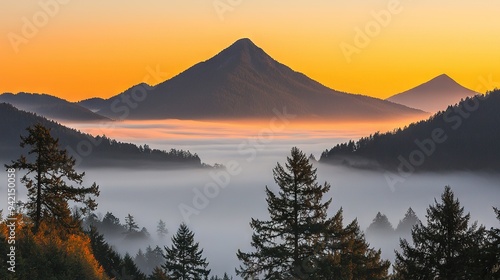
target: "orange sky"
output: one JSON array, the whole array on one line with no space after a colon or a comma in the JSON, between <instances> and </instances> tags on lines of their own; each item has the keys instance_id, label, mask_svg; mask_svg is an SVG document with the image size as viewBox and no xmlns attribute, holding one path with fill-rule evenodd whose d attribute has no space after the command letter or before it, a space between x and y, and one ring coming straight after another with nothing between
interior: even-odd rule
<instances>
[{"instance_id":1,"label":"orange sky","mask_svg":"<svg viewBox=\"0 0 500 280\"><path fill-rule=\"evenodd\" d=\"M500 68L494 66L500 59L500 37L496 35L500 29L500 2L488 0L437 1L425 0L376 0L314 1L292 0L147 0L143 1L93 0L43 0L35 1L1 0L0 5L0 82L0 92L17 92L21 91L47 93L73 101L96 96L109 97L143 81L156 84L175 75L196 63L208 59L239 38L249 37L275 59L334 89L384 98L412 87L442 73L446 73L463 85L475 90L484 91L500 85Z\"/></svg>"}]
</instances>

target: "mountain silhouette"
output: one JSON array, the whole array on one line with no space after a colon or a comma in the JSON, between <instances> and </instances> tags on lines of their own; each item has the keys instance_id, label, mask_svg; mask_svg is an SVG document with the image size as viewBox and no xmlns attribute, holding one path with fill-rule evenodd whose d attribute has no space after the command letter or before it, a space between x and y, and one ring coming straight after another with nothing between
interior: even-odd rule
<instances>
[{"instance_id":1,"label":"mountain silhouette","mask_svg":"<svg viewBox=\"0 0 500 280\"><path fill-rule=\"evenodd\" d=\"M462 99L476 95L477 93L460 85L446 74L442 74L426 82L407 91L391 96L387 100L413 108L420 109L427 112L434 113L447 108L447 106L456 104Z\"/></svg>"},{"instance_id":2,"label":"mountain silhouette","mask_svg":"<svg viewBox=\"0 0 500 280\"><path fill-rule=\"evenodd\" d=\"M143 147L128 143L124 143L102 136L92 136L64 126L52 121L29 112L22 111L7 103L0 103L0 129L2 132L2 137L0 137L0 160L4 163L10 163L10 161L16 159L22 154L27 155L28 150L20 148L20 135L27 136L26 128L35 124L39 123L51 129L51 135L59 140L60 147L68 150L71 155L76 159L77 164L90 167L102 166L121 167L177 168L199 168L204 166L197 154L192 154L188 151L172 149L169 151L162 151L155 149L151 149L146 145ZM84 152L79 152L82 148Z\"/></svg>"},{"instance_id":3,"label":"mountain silhouette","mask_svg":"<svg viewBox=\"0 0 500 280\"><path fill-rule=\"evenodd\" d=\"M50 119L65 121L80 121L84 122L95 121L109 121L109 118L99 115L83 107L60 98L55 97L47 94L41 94L25 93L21 92L16 94L6 93L0 95L0 102L3 102L11 104L21 110L32 112Z\"/></svg>"},{"instance_id":4,"label":"mountain silhouette","mask_svg":"<svg viewBox=\"0 0 500 280\"><path fill-rule=\"evenodd\" d=\"M75 103L93 112L95 112L99 110L104 106L106 105L106 100L102 98L97 97L86 99Z\"/></svg>"},{"instance_id":5,"label":"mountain silhouette","mask_svg":"<svg viewBox=\"0 0 500 280\"><path fill-rule=\"evenodd\" d=\"M422 171L459 170L482 170L500 172L500 130L494 128L500 127L500 90L496 90L484 96L480 95L469 97L454 106L450 106L444 111L439 112L427 120L412 124L406 128L387 133L378 133L362 138L356 142L352 141L338 145L322 154L320 162L325 163L332 163L364 168L396 169L406 173Z\"/></svg>"},{"instance_id":6,"label":"mountain silhouette","mask_svg":"<svg viewBox=\"0 0 500 280\"><path fill-rule=\"evenodd\" d=\"M174 77L153 87L142 85L135 86L118 95L99 103L100 108L91 107L100 114L115 119L163 119L168 118L191 119L266 118L273 116L276 111L284 111L305 118L315 118L319 117L341 119L391 118L416 115L423 112L402 105L370 97L345 93L333 90L276 61L247 38L241 39L208 60L197 64ZM81 105L90 107L87 101ZM133 102L126 103L126 99Z\"/></svg>"}]
</instances>

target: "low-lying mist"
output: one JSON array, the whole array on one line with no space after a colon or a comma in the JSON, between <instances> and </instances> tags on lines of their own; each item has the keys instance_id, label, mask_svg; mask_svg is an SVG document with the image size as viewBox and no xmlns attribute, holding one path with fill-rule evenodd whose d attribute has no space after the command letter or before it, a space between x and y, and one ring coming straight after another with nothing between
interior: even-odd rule
<instances>
[{"instance_id":1,"label":"low-lying mist","mask_svg":"<svg viewBox=\"0 0 500 280\"><path fill-rule=\"evenodd\" d=\"M109 240L119 252L135 255L140 248L145 249L147 245L171 246L170 238L177 230L181 222L186 222L203 249L213 274L221 275L225 272L234 275L234 268L240 264L236 257L237 250L249 251L252 231L249 225L251 218L269 219L264 189L267 184L272 190L278 189L273 179L272 170L277 162L284 163L292 146L296 146L308 154L313 153L317 158L325 148L330 148L335 144L380 130L376 127L359 129L344 127L329 135L322 134L327 128L321 128L322 133L315 135L313 130L286 130L259 137L259 130L253 130L230 137L229 129L221 136L208 135L211 128L204 128L207 134L203 138L193 129L191 138L152 138L140 132L168 129L162 126L146 128L138 124L135 134L123 134L125 138L119 138L120 128L105 134L121 141L130 141L160 149L179 148L188 149L199 154L203 162L224 164L227 169L165 170L148 170L140 167L124 169L114 168L86 169L85 183L89 185L95 181L100 185L99 207L96 212L101 218L109 211L119 218L122 225L127 214L132 214L140 228L146 227L151 235L151 241L145 242ZM415 173L391 188L382 171L355 170L337 166L314 163L318 170L318 183L331 183L331 189L325 199L334 198L330 208L331 216L343 207L345 225L356 218L364 231L368 227L378 212L385 214L395 228L410 206L424 223L426 208L441 196L445 185L450 185L467 212L471 213L472 222L476 220L488 227L499 226L491 207L500 207L498 199L500 195L499 175L466 172L433 174ZM383 257L393 261L398 236L392 236L389 240L369 239L373 247L381 248ZM160 219L166 222L169 233L166 238L160 239L156 236L156 227ZM19 199L25 200L26 192L25 187L18 185ZM0 209L6 209L6 199L1 199ZM0 192L6 194L5 183ZM5 173L0 173L1 178L6 178Z\"/></svg>"},{"instance_id":2,"label":"low-lying mist","mask_svg":"<svg viewBox=\"0 0 500 280\"><path fill-rule=\"evenodd\" d=\"M88 170L88 180L100 182L101 191L99 211L103 216L108 210L124 222L124 217L129 213L133 215L140 227L146 227L154 238L157 223L161 219L166 222L170 233L167 239L151 242L161 246L170 245L170 238L175 232L181 222L185 221L195 233L214 273L220 274L224 272L233 273L235 267L239 265L236 255L237 249L251 250L250 244L252 231L249 225L251 218L269 219L264 189L266 185L276 190L272 175L273 163L266 160L262 162L257 161L252 165L242 165L240 174L232 177L226 187L220 188L218 194L209 193L213 198L207 197L204 193L204 188L207 184L215 182L209 171L197 170L174 171L94 170ZM361 229L366 229L379 211L385 214L395 228L410 206L424 223L427 205L434 203L435 197L439 200L445 185L450 185L467 211L471 212L472 220L476 220L488 227L498 225L491 206L500 206L498 200L500 196L499 176L484 174L455 173L449 174L422 174L414 175L405 182L397 186L394 192L389 188L383 173L353 170L331 166L318 165L318 182L328 181L332 186L327 198L333 198L330 210L331 216L342 207L344 211L344 220L346 224L357 217ZM394 261L394 246L398 244L398 236L392 236L389 240L369 238L372 246L382 249L383 257ZM135 254L139 248L145 248L147 244L126 244L120 242L116 244L119 251L123 252L127 250ZM183 215L180 209L182 205L187 206ZM210 171L215 174L220 171Z\"/></svg>"}]
</instances>

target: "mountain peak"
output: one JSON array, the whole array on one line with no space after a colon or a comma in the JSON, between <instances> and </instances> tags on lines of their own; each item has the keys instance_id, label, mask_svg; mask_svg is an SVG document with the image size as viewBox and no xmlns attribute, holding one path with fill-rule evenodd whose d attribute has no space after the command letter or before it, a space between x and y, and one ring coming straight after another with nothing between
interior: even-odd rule
<instances>
[{"instance_id":1,"label":"mountain peak","mask_svg":"<svg viewBox=\"0 0 500 280\"><path fill-rule=\"evenodd\" d=\"M448 75L443 73L443 74L437 76L428 81L429 84L429 82L444 83L451 83L458 84L455 80Z\"/></svg>"},{"instance_id":2,"label":"mountain peak","mask_svg":"<svg viewBox=\"0 0 500 280\"><path fill-rule=\"evenodd\" d=\"M243 38L236 41L228 47L224 49L215 56L205 62L213 66L213 68L220 72L235 73L239 70L257 72L263 74L272 69L279 67L277 62L262 49L256 45L248 38Z\"/></svg>"},{"instance_id":3,"label":"mountain peak","mask_svg":"<svg viewBox=\"0 0 500 280\"><path fill-rule=\"evenodd\" d=\"M243 38L236 41L231 45L222 51L220 54L225 54L232 55L237 54L241 55L258 56L263 56L261 55L267 56L267 55L263 50L253 43L250 39L246 38Z\"/></svg>"},{"instance_id":4,"label":"mountain peak","mask_svg":"<svg viewBox=\"0 0 500 280\"><path fill-rule=\"evenodd\" d=\"M242 38L240 39L239 39L232 44L233 45L242 45L257 46L250 40L252 39L246 38Z\"/></svg>"},{"instance_id":5,"label":"mountain peak","mask_svg":"<svg viewBox=\"0 0 500 280\"><path fill-rule=\"evenodd\" d=\"M442 74L441 74L435 77L434 79L452 79L450 76L444 73Z\"/></svg>"},{"instance_id":6,"label":"mountain peak","mask_svg":"<svg viewBox=\"0 0 500 280\"><path fill-rule=\"evenodd\" d=\"M247 37L237 40L214 56L193 66L172 78L153 87L145 100L126 117L130 119L163 119L167 118L188 119L233 119L248 118L259 119L274 116L277 110L285 109L292 114L306 118L365 119L377 117L416 116L422 112L373 98L350 95L330 89L302 74L275 60ZM115 96L100 105L99 113L108 116L119 117L118 113L111 110L111 104L123 97Z\"/></svg>"},{"instance_id":7,"label":"mountain peak","mask_svg":"<svg viewBox=\"0 0 500 280\"><path fill-rule=\"evenodd\" d=\"M441 74L424 83L404 92L389 97L388 100L397 103L413 108L420 109L431 113L435 113L439 111L447 108L447 106L455 104L464 98L476 95L477 93L469 89L464 87L446 74Z\"/></svg>"}]
</instances>

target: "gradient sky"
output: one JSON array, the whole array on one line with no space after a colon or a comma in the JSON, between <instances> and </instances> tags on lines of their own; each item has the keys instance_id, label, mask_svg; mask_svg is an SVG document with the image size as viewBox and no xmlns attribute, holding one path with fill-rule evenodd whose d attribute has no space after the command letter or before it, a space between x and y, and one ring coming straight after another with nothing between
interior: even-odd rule
<instances>
[{"instance_id":1,"label":"gradient sky","mask_svg":"<svg viewBox=\"0 0 500 280\"><path fill-rule=\"evenodd\" d=\"M384 98L408 89L442 73L446 73L463 85L474 90L484 91L500 85L500 67L495 67L500 60L500 16L500 1L484 0L418 0L347 0L343 1L265 0L147 0L143 1L95 0L41 0L37 1L1 0L0 5L0 92L17 92L22 91L52 94L73 101L96 96L107 98L143 81L156 84L177 74L198 62L208 59L238 39L246 36L277 60L334 89ZM371 32L366 41L356 43L357 30L367 30ZM340 45L349 45L358 50L347 59ZM381 24L375 22L374 13L391 16Z\"/></svg>"}]
</instances>

